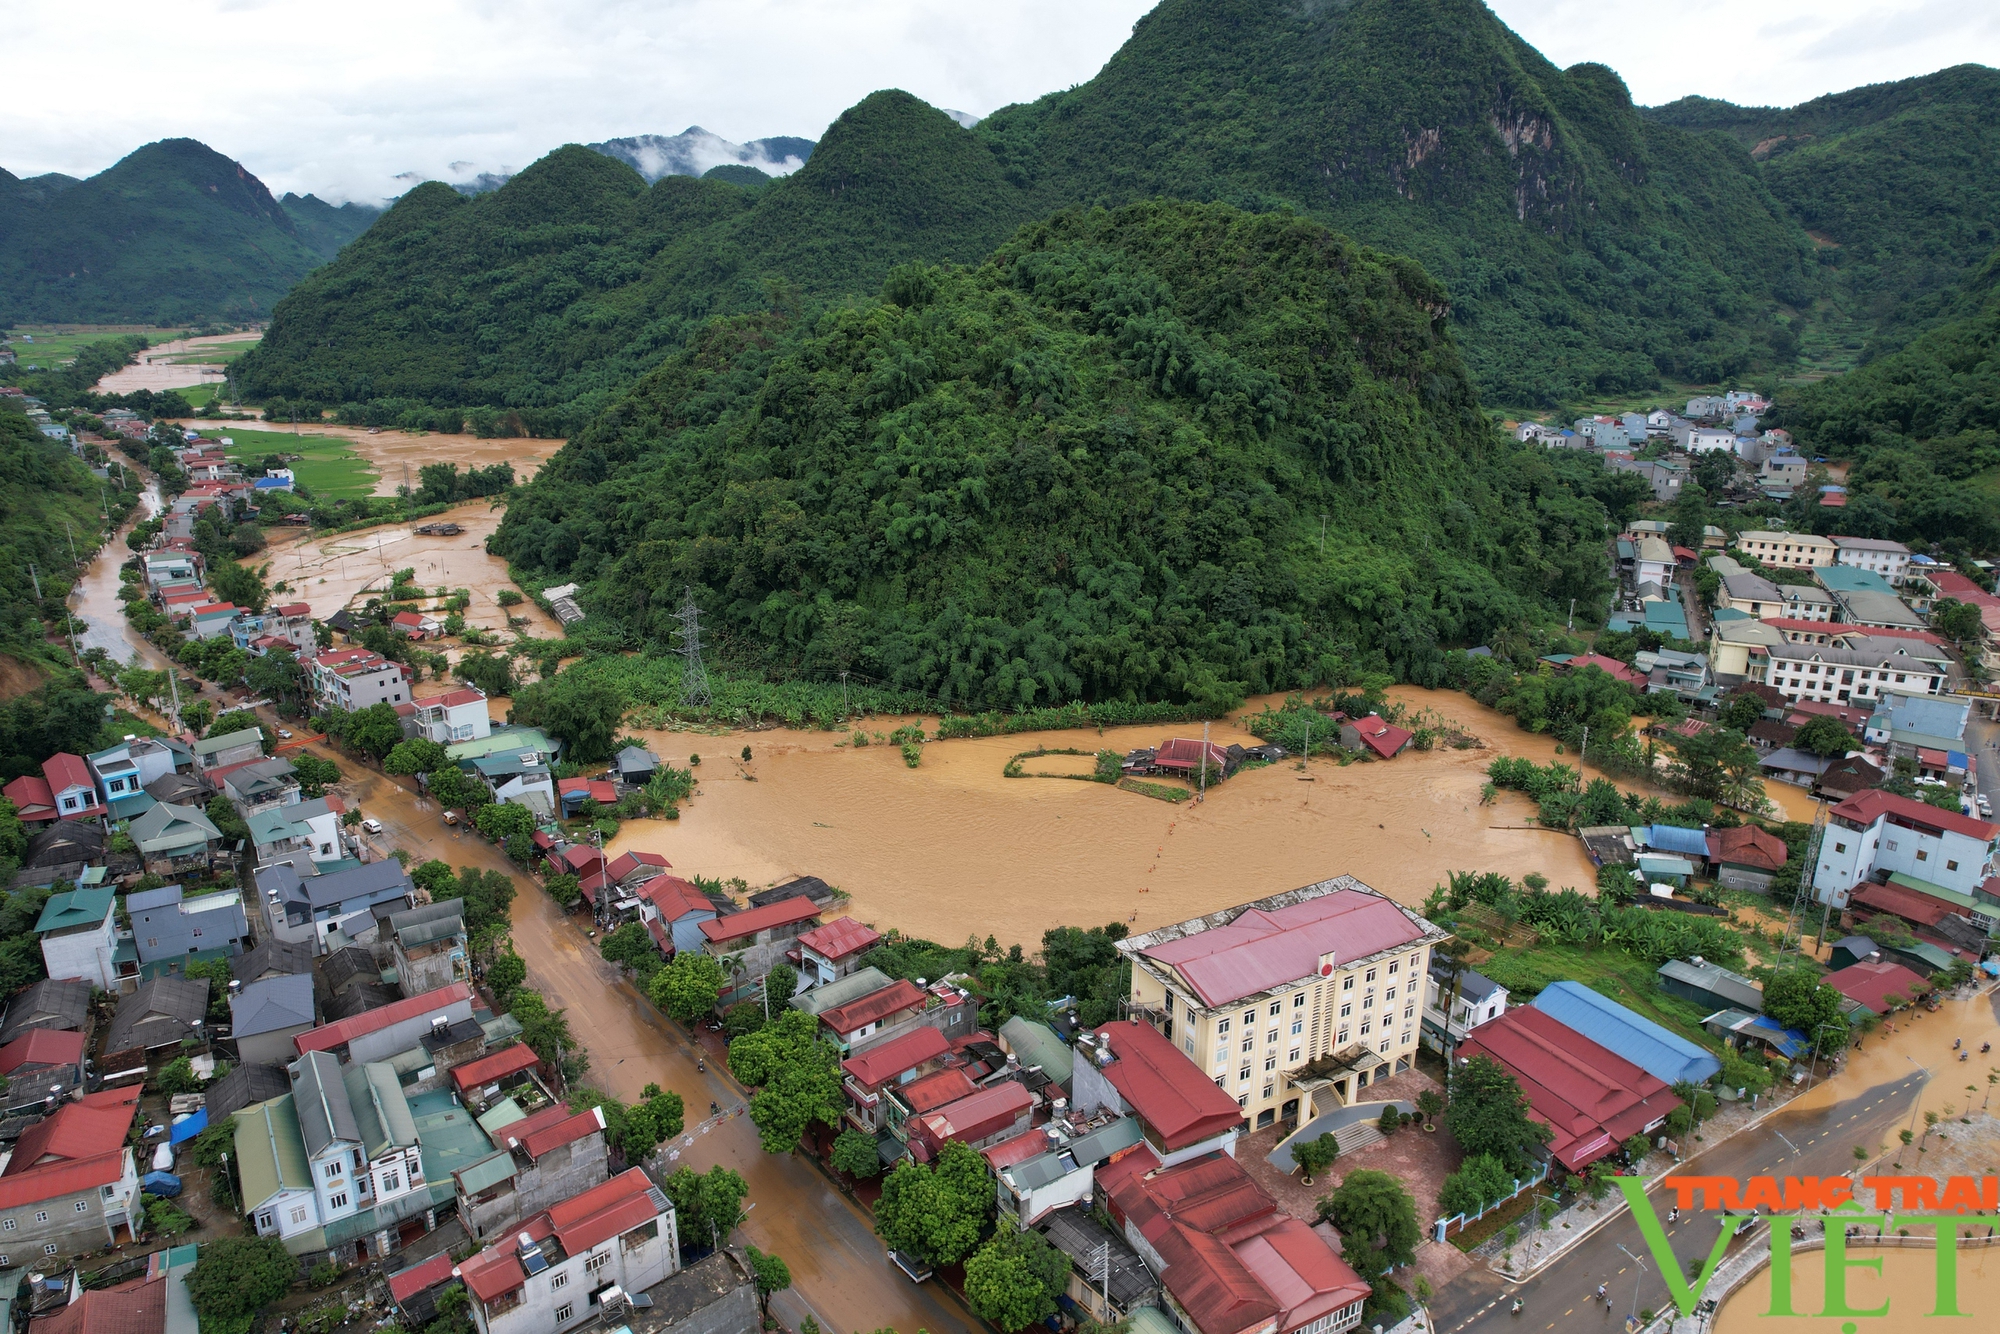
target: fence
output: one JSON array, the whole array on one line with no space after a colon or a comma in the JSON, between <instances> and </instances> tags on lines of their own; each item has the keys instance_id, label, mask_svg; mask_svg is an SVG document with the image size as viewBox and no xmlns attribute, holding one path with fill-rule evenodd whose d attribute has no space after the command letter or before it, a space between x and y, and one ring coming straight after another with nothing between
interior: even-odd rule
<instances>
[{"instance_id":1,"label":"fence","mask_svg":"<svg viewBox=\"0 0 2000 1334\"><path fill-rule=\"evenodd\" d=\"M1533 1176L1525 1180L1515 1179L1513 1189L1509 1194L1482 1207L1478 1213L1470 1215L1461 1213L1450 1218L1440 1218L1434 1221L1434 1239L1440 1243L1444 1243L1454 1230L1460 1230L1480 1220L1487 1212L1491 1212L1546 1180L1550 1170L1549 1164L1545 1161Z\"/></svg>"}]
</instances>

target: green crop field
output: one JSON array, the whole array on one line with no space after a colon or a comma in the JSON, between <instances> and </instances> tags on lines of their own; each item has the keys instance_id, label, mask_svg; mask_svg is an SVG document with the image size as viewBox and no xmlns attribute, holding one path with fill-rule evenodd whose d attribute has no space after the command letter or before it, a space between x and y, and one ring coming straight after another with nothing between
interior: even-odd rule
<instances>
[{"instance_id":1,"label":"green crop field","mask_svg":"<svg viewBox=\"0 0 2000 1334\"><path fill-rule=\"evenodd\" d=\"M7 331L1 339L14 350L21 366L38 365L51 368L66 363L75 357L81 347L140 331L154 344L181 336L186 330L171 328L132 330L115 330L55 331L28 327Z\"/></svg>"},{"instance_id":2,"label":"green crop field","mask_svg":"<svg viewBox=\"0 0 2000 1334\"><path fill-rule=\"evenodd\" d=\"M207 405L222 387L221 383L208 383L180 388L177 392L194 408L198 410Z\"/></svg>"},{"instance_id":3,"label":"green crop field","mask_svg":"<svg viewBox=\"0 0 2000 1334\"><path fill-rule=\"evenodd\" d=\"M290 465L298 481L318 496L355 498L372 494L378 475L344 438L245 428L230 423L214 429L216 436L227 436L231 442L224 454L253 472L258 471L262 459L271 454L298 454L304 457Z\"/></svg>"}]
</instances>

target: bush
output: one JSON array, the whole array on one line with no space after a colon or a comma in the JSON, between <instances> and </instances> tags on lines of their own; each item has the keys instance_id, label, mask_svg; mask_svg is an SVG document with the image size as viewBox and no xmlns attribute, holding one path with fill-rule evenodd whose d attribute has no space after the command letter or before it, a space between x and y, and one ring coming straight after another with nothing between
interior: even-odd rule
<instances>
[{"instance_id":1,"label":"bush","mask_svg":"<svg viewBox=\"0 0 2000 1334\"><path fill-rule=\"evenodd\" d=\"M202 1247L197 1263L185 1278L186 1291L205 1330L217 1325L247 1325L249 1318L284 1295L297 1277L298 1263L276 1238L223 1237Z\"/></svg>"},{"instance_id":2,"label":"bush","mask_svg":"<svg viewBox=\"0 0 2000 1334\"><path fill-rule=\"evenodd\" d=\"M1401 1127L1401 1114L1392 1102L1391 1104L1385 1104L1377 1121L1377 1128L1385 1136L1391 1135Z\"/></svg>"},{"instance_id":3,"label":"bush","mask_svg":"<svg viewBox=\"0 0 2000 1334\"><path fill-rule=\"evenodd\" d=\"M159 1092L172 1096L198 1092L202 1085L194 1072L190 1058L182 1055L163 1067L155 1078L154 1085Z\"/></svg>"},{"instance_id":4,"label":"bush","mask_svg":"<svg viewBox=\"0 0 2000 1334\"><path fill-rule=\"evenodd\" d=\"M524 600L523 594L512 588L502 588L496 595L496 600L502 607L511 607L521 604Z\"/></svg>"},{"instance_id":5,"label":"bush","mask_svg":"<svg viewBox=\"0 0 2000 1334\"><path fill-rule=\"evenodd\" d=\"M1314 1139L1297 1145L1291 1153L1301 1172L1306 1178L1318 1178L1338 1157L1338 1146L1334 1135L1323 1133Z\"/></svg>"}]
</instances>

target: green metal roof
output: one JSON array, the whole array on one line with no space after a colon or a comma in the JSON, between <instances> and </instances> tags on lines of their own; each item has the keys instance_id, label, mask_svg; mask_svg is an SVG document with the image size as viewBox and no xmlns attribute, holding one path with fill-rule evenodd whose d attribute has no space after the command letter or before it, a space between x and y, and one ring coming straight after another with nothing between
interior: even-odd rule
<instances>
[{"instance_id":1,"label":"green metal roof","mask_svg":"<svg viewBox=\"0 0 2000 1334\"><path fill-rule=\"evenodd\" d=\"M236 1112L235 1146L243 1200L251 1209L287 1189L312 1190L312 1177L292 1096L287 1094Z\"/></svg>"},{"instance_id":2,"label":"green metal roof","mask_svg":"<svg viewBox=\"0 0 2000 1334\"><path fill-rule=\"evenodd\" d=\"M1046 1025L1015 1015L1000 1026L999 1036L1018 1060L1021 1067L1039 1066L1048 1078L1067 1088L1073 1076L1074 1053L1053 1029Z\"/></svg>"},{"instance_id":3,"label":"green metal roof","mask_svg":"<svg viewBox=\"0 0 2000 1334\"><path fill-rule=\"evenodd\" d=\"M1979 906L1974 897L1902 872L1896 872L1889 877L1890 882L1927 895L1968 911L1976 910Z\"/></svg>"},{"instance_id":4,"label":"green metal roof","mask_svg":"<svg viewBox=\"0 0 2000 1334\"><path fill-rule=\"evenodd\" d=\"M76 927L101 925L110 912L116 897L115 891L108 887L89 889L77 889L52 896L46 903L34 929L38 933L66 930Z\"/></svg>"},{"instance_id":5,"label":"green metal roof","mask_svg":"<svg viewBox=\"0 0 2000 1334\"><path fill-rule=\"evenodd\" d=\"M132 820L128 827L128 834L143 852L165 852L192 846L200 846L223 836L202 810L194 807L160 803Z\"/></svg>"},{"instance_id":6,"label":"green metal roof","mask_svg":"<svg viewBox=\"0 0 2000 1334\"><path fill-rule=\"evenodd\" d=\"M493 1151L493 1143L474 1121L468 1109L457 1103L450 1092L440 1090L409 1098L409 1109L414 1119L426 1178L435 1198L449 1199L452 1193L452 1173L485 1157Z\"/></svg>"},{"instance_id":7,"label":"green metal roof","mask_svg":"<svg viewBox=\"0 0 2000 1334\"><path fill-rule=\"evenodd\" d=\"M479 1126L490 1136L496 1135L505 1127L526 1118L526 1113L510 1095L488 1108L478 1119Z\"/></svg>"},{"instance_id":8,"label":"green metal roof","mask_svg":"<svg viewBox=\"0 0 2000 1334\"><path fill-rule=\"evenodd\" d=\"M262 732L256 728L247 728L218 736L210 737L195 743L192 749L197 756L205 756L253 743L262 746Z\"/></svg>"},{"instance_id":9,"label":"green metal roof","mask_svg":"<svg viewBox=\"0 0 2000 1334\"><path fill-rule=\"evenodd\" d=\"M475 1195L513 1178L518 1170L509 1151L500 1151L458 1171L458 1184L466 1195Z\"/></svg>"},{"instance_id":10,"label":"green metal roof","mask_svg":"<svg viewBox=\"0 0 2000 1334\"><path fill-rule=\"evenodd\" d=\"M447 759L464 766L476 758L509 752L538 751L544 754L554 754L557 750L556 743L539 729L517 726L495 728L488 736L452 744L447 747Z\"/></svg>"},{"instance_id":11,"label":"green metal roof","mask_svg":"<svg viewBox=\"0 0 2000 1334\"><path fill-rule=\"evenodd\" d=\"M417 1130L408 1103L393 1067L387 1063L373 1062L357 1066L352 1064L343 1069L342 1078L364 1150L371 1160L381 1156L391 1147L406 1148L418 1144Z\"/></svg>"}]
</instances>

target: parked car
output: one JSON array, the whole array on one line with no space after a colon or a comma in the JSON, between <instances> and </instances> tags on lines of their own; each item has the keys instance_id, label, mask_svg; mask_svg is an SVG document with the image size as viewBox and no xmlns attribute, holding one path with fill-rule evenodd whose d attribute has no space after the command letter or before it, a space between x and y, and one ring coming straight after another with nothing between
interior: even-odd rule
<instances>
[{"instance_id":1,"label":"parked car","mask_svg":"<svg viewBox=\"0 0 2000 1334\"><path fill-rule=\"evenodd\" d=\"M367 818L361 821L361 827L363 831L371 835L381 835L384 831L384 827L379 820L372 818Z\"/></svg>"},{"instance_id":2,"label":"parked car","mask_svg":"<svg viewBox=\"0 0 2000 1334\"><path fill-rule=\"evenodd\" d=\"M933 1269L920 1260L901 1251L890 1248L888 1257L892 1263L914 1282L923 1283L933 1277Z\"/></svg>"},{"instance_id":3,"label":"parked car","mask_svg":"<svg viewBox=\"0 0 2000 1334\"><path fill-rule=\"evenodd\" d=\"M287 729L279 728L277 731L277 735L280 739L289 740L293 738L293 733Z\"/></svg>"}]
</instances>

